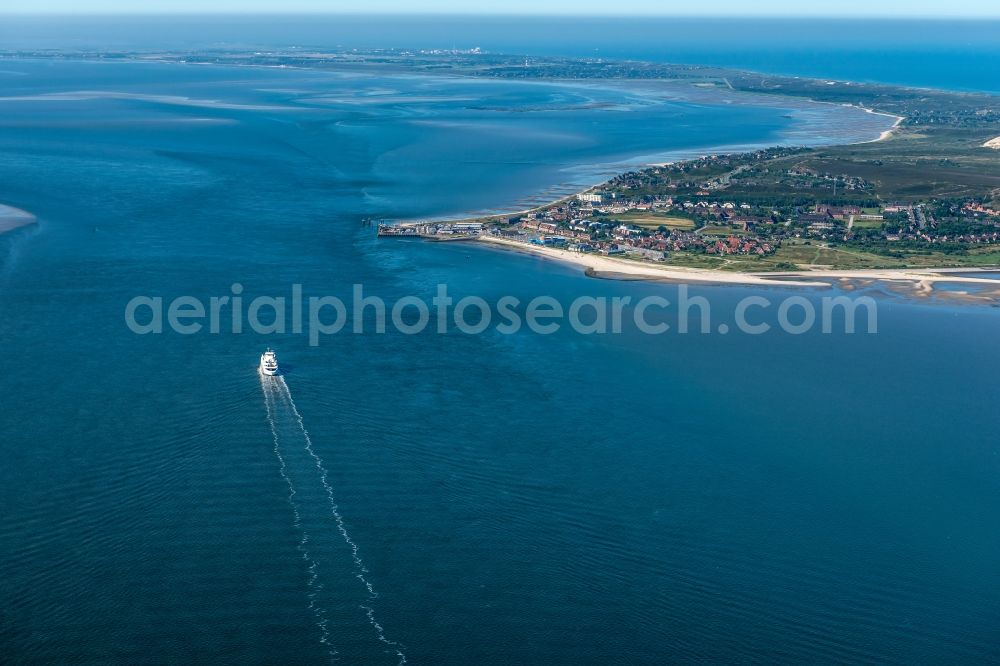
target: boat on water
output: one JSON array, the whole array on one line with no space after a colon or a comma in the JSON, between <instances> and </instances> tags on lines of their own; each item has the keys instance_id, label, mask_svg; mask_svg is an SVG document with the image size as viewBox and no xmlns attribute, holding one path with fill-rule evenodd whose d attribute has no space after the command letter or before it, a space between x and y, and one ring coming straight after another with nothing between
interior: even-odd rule
<instances>
[{"instance_id":1,"label":"boat on water","mask_svg":"<svg viewBox=\"0 0 1000 666\"><path fill-rule=\"evenodd\" d=\"M263 375L270 376L274 376L278 374L278 364L276 354L272 349L269 348L261 355L260 360L259 370Z\"/></svg>"}]
</instances>

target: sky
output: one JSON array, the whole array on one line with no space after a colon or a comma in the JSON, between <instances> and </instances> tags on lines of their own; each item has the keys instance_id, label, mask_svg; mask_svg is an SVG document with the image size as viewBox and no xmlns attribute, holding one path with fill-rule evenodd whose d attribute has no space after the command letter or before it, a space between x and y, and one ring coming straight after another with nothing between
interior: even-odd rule
<instances>
[{"instance_id":1,"label":"sky","mask_svg":"<svg viewBox=\"0 0 1000 666\"><path fill-rule=\"evenodd\" d=\"M362 3L354 0L145 0L138 2L132 0L0 0L0 13L203 13L208 12L275 13L320 12L495 14L640 15L755 16L871 16L909 18L934 16L964 18L983 17L1000 18L1000 3L995 0L955 0L945 3L935 0L772 0L716 0L706 3L689 0L632 0L624 5L606 0L490 0L486 2L470 2L466 0L368 0Z\"/></svg>"}]
</instances>

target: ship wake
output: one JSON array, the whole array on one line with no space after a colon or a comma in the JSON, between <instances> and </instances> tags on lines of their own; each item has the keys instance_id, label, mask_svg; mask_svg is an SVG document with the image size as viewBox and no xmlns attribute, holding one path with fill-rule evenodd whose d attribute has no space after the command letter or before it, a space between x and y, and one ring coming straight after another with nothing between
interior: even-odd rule
<instances>
[{"instance_id":1,"label":"ship wake","mask_svg":"<svg viewBox=\"0 0 1000 666\"><path fill-rule=\"evenodd\" d=\"M346 661L370 663L374 657L365 643L373 634L383 658L391 655L399 666L408 662L401 645L387 637L384 627L377 619L374 603L378 596L358 546L351 536L338 506L324 461L317 453L287 384L282 376L260 376L280 474L289 489L288 501L291 506L294 526L300 538L298 547L305 564L309 605L320 633L320 640L333 661L344 656ZM351 595L344 584L346 578L354 578L362 586L356 595ZM333 633L338 635L339 645L334 646Z\"/></svg>"}]
</instances>

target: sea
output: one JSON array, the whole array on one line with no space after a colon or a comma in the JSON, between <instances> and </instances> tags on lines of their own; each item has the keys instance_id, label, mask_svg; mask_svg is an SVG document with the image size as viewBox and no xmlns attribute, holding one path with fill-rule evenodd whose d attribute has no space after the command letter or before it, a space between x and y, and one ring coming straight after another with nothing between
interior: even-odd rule
<instances>
[{"instance_id":1,"label":"sea","mask_svg":"<svg viewBox=\"0 0 1000 666\"><path fill-rule=\"evenodd\" d=\"M874 284L826 289L665 284L591 278L569 265L476 244L375 238L373 218L411 219L513 209L563 194L645 160L711 153L723 147L838 143L874 139L892 120L844 107L731 95L714 97L670 87L472 80L381 70L369 73L29 57L0 59L0 202L34 213L39 223L0 235L0 579L0 652L3 663L516 664L815 663L986 663L1000 660L1000 576L999 311L985 301L956 297L919 298ZM578 55L591 48L615 56L737 65L788 73L996 92L996 23L797 23L786 41L752 23L716 51L701 37L735 34L737 22L646 23L630 27L582 19L540 41L544 20L516 31L467 19L138 19L4 19L4 48L185 48L215 43L454 47ZM376 304L338 332L233 330L234 299L313 297L357 304L356 295L412 306L400 319L413 326L417 301L430 303L443 286L452 298L515 299L522 318L533 298L563 307L625 300L621 330L437 330L436 314L422 330L380 323ZM128 323L128 303L143 298L142 323L177 299L206 304L228 296L220 330L137 332ZM779 326L783 302L796 322L828 298L864 296L876 305L877 328ZM648 310L668 330L653 333L630 324L642 299L670 302ZM767 332L736 330L734 316L749 297ZM267 346L277 349L283 375L262 379L257 360ZM712 321L681 332L683 301ZM966 41L926 38L951 30Z\"/></svg>"}]
</instances>

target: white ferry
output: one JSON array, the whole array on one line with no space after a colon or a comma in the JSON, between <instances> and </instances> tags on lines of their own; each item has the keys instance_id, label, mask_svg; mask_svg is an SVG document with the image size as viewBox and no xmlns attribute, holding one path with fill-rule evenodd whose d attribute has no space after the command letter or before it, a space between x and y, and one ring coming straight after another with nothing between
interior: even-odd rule
<instances>
[{"instance_id":1,"label":"white ferry","mask_svg":"<svg viewBox=\"0 0 1000 666\"><path fill-rule=\"evenodd\" d=\"M263 375L274 376L278 374L278 364L275 352L269 348L261 355L259 370Z\"/></svg>"}]
</instances>

